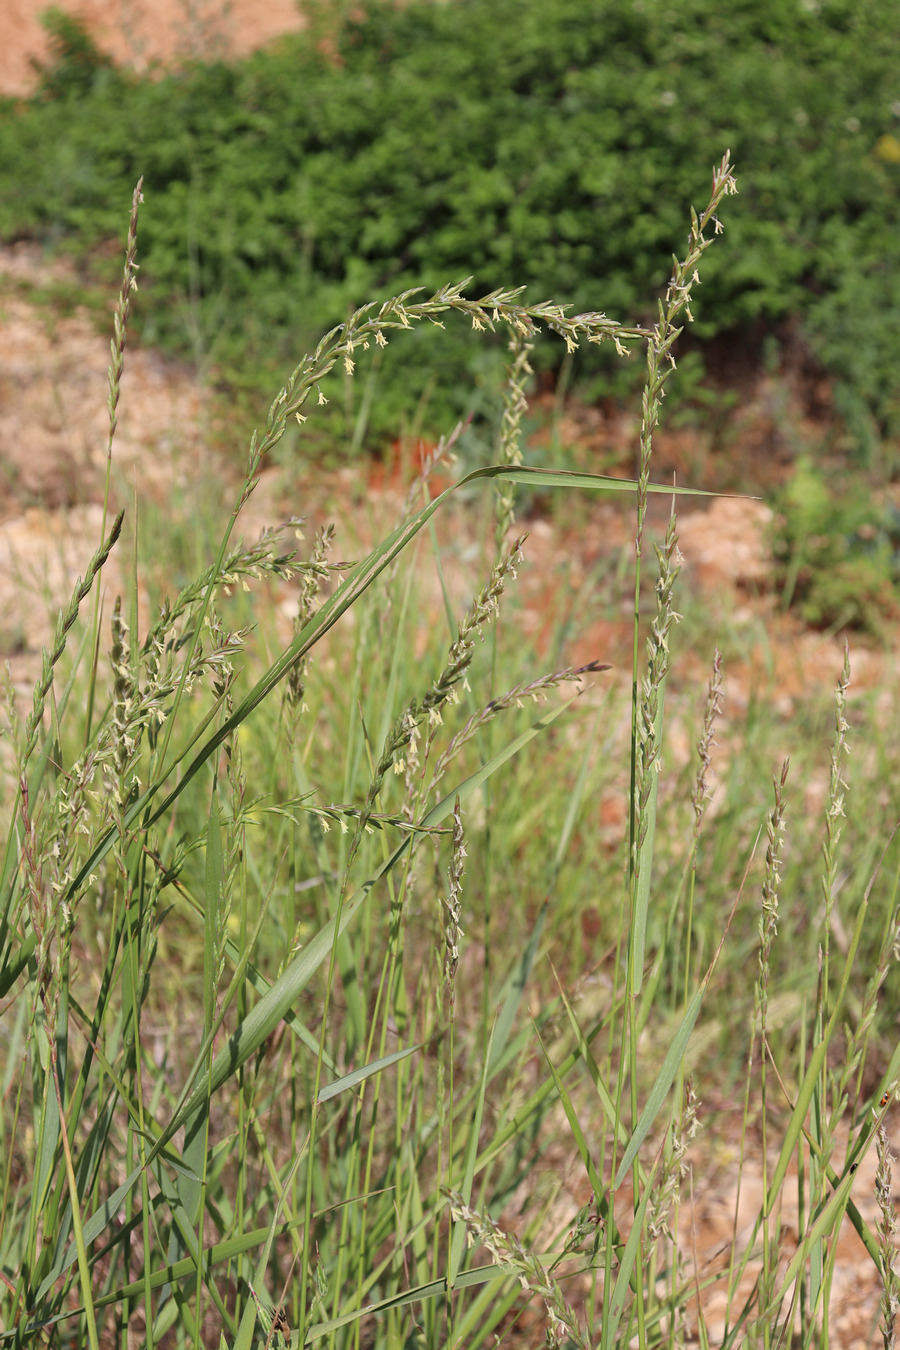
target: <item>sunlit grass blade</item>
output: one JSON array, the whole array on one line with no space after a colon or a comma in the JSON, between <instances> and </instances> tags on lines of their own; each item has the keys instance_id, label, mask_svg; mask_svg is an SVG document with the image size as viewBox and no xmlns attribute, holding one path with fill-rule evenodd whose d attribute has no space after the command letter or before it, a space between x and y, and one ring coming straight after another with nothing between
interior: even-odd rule
<instances>
[{"instance_id":1,"label":"sunlit grass blade","mask_svg":"<svg viewBox=\"0 0 900 1350\"><path fill-rule=\"evenodd\" d=\"M611 1128L615 1128L617 1116L614 1103L592 1051L589 1043L582 1030L569 1000L564 991L560 992L576 1042L578 1055L587 1070L596 1091L608 1124ZM627 1131L623 1122L619 1118L618 1125L618 1141L624 1148L628 1141Z\"/></svg>"},{"instance_id":2,"label":"sunlit grass blade","mask_svg":"<svg viewBox=\"0 0 900 1350\"><path fill-rule=\"evenodd\" d=\"M852 1173L848 1173L823 1207L807 1232L802 1242L788 1264L780 1287L767 1311L770 1315L774 1313L793 1288L814 1244L835 1232L845 1212L854 1178Z\"/></svg>"},{"instance_id":3,"label":"sunlit grass blade","mask_svg":"<svg viewBox=\"0 0 900 1350\"><path fill-rule=\"evenodd\" d=\"M463 1162L463 1172L458 1191L466 1204L470 1204L480 1140L481 1127L484 1110L493 1039L493 1028L484 1056L484 1067L476 1097ZM467 1233L464 1221L457 1219L453 1224L447 1275L447 1289L455 1289L467 1244Z\"/></svg>"},{"instance_id":4,"label":"sunlit grass blade","mask_svg":"<svg viewBox=\"0 0 900 1350\"><path fill-rule=\"evenodd\" d=\"M592 1153L589 1147L576 1110L571 1098L549 1055L536 1026L534 1032L555 1085L558 1096L566 1115L575 1144L594 1194L598 1199L604 1195L606 1189L601 1176L597 1173Z\"/></svg>"},{"instance_id":5,"label":"sunlit grass blade","mask_svg":"<svg viewBox=\"0 0 900 1350\"><path fill-rule=\"evenodd\" d=\"M380 1058L365 1065L321 1088L318 1095L318 1101L320 1105L336 1097L345 1091L351 1090L372 1077L390 1067L401 1062L422 1049L422 1045L417 1044Z\"/></svg>"},{"instance_id":6,"label":"sunlit grass blade","mask_svg":"<svg viewBox=\"0 0 900 1350\"><path fill-rule=\"evenodd\" d=\"M872 887L875 879L874 875L868 886L858 911L852 935L849 942L839 986L830 1017L819 1042L814 1046L787 1125L776 1165L770 1181L766 1198L766 1214L773 1212L792 1156L802 1133L818 1079L822 1072L831 1042L836 1030L864 929Z\"/></svg>"},{"instance_id":7,"label":"sunlit grass blade","mask_svg":"<svg viewBox=\"0 0 900 1350\"><path fill-rule=\"evenodd\" d=\"M662 1065L652 1086L621 1161L613 1183L613 1189L617 1190L622 1184L642 1145L658 1116L686 1053L688 1043L702 1006L708 983L705 981L695 993L669 1046Z\"/></svg>"},{"instance_id":8,"label":"sunlit grass blade","mask_svg":"<svg viewBox=\"0 0 900 1350\"><path fill-rule=\"evenodd\" d=\"M617 1344L618 1326L631 1290L631 1284L636 1261L641 1247L646 1210L652 1194L652 1183L656 1170L654 1165L635 1211L631 1230L621 1256L607 1316L603 1324L599 1350L612 1350Z\"/></svg>"},{"instance_id":9,"label":"sunlit grass blade","mask_svg":"<svg viewBox=\"0 0 900 1350\"><path fill-rule=\"evenodd\" d=\"M365 1308L349 1312L333 1320L312 1325L307 1332L307 1341L312 1342L332 1333L344 1326L357 1322L366 1315L383 1313L429 1300L446 1298L447 1284L443 1278L405 1291L378 1302L368 1304ZM461 1272L457 1275L453 1288L460 1290L476 1287L483 1284L507 1278L515 1273L512 1268L498 1265L478 1268Z\"/></svg>"}]
</instances>

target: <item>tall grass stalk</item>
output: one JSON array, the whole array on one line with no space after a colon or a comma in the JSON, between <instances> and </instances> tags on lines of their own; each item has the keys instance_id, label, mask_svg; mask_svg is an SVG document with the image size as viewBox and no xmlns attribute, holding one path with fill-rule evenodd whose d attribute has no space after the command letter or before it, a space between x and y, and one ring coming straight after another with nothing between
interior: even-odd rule
<instances>
[{"instance_id":1,"label":"tall grass stalk","mask_svg":"<svg viewBox=\"0 0 900 1350\"><path fill-rule=\"evenodd\" d=\"M524 302L514 289L468 300L461 284L363 306L296 365L250 444L244 480L205 569L140 619L141 538L136 521L129 595L110 604L109 664L100 661L99 582L124 526L119 515L61 615L24 721L6 687L17 786L0 877L3 1176L0 1200L1 1345L220 1347L482 1347L490 1344L673 1347L712 1335L711 1297L722 1292L719 1343L786 1344L798 1317L804 1345L825 1344L839 1224L849 1216L882 1283L885 1339L896 1301L887 1200L872 1232L852 1200L855 1168L881 1128L900 1074L900 1051L884 1059L879 1009L897 957L898 895L874 863L840 890L849 662L840 679L826 812L820 964L802 997L787 989L776 930L796 920L789 852L781 855L787 779L778 777L764 878L756 880L753 840L765 812L759 774L734 808L728 776L748 772L749 754L735 755L707 818L713 739L723 703L722 658L715 656L691 789L673 793L664 703L674 671L680 557L674 508L658 545L655 608L644 614L641 583L652 493L687 494L651 481L652 443L680 329L723 198L736 189L726 155L651 328ZM414 326L458 318L512 342L496 463L476 467L434 497L425 482L464 432L455 428L425 465L396 526L349 564L335 528L322 523L306 545L298 518L248 544L237 536L241 514L292 419L301 425L357 365ZM509 603L529 542L513 535L515 486L567 492L624 491L636 498L631 704L622 719L604 658L547 667L521 634L508 643ZM542 325L565 341L646 347L646 379L635 481L522 465L529 350ZM696 1047L715 1025L728 1027L727 1073L744 1059L743 1157L763 1156L763 1196L747 1242L737 1229L723 1265L710 1270L690 1248L693 1136L715 1122L716 1094ZM478 577L450 575L434 530L441 617L413 549L460 489L497 488L494 531ZM134 201L109 375L112 447L137 246L137 191ZM750 875L764 889L756 981L747 981L732 931L752 932L743 899ZM793 1163L802 1182L799 1248L784 1264L778 1214ZM598 844L597 804L617 787L627 801L619 855ZM294 600L293 631L279 632L273 597ZM837 955L829 940L841 910L853 931ZM795 1016L785 1031L772 1012L786 992ZM839 1132L849 1135L845 1163L834 1167Z\"/></svg>"}]
</instances>

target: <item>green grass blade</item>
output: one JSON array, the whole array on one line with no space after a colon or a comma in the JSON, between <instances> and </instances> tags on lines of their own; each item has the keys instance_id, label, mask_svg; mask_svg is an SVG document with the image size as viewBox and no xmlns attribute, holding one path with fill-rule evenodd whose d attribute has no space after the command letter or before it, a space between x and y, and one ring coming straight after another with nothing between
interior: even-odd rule
<instances>
[{"instance_id":1,"label":"green grass blade","mask_svg":"<svg viewBox=\"0 0 900 1350\"><path fill-rule=\"evenodd\" d=\"M599 1350L613 1350L617 1344L616 1335L623 1310L631 1288L631 1283L640 1246L647 1207L652 1194L652 1181L656 1171L656 1165L645 1187L639 1204L635 1212L630 1232L621 1259L607 1317L603 1325Z\"/></svg>"},{"instance_id":2,"label":"green grass blade","mask_svg":"<svg viewBox=\"0 0 900 1350\"><path fill-rule=\"evenodd\" d=\"M613 1190L617 1190L624 1180L641 1146L654 1123L661 1109L684 1057L690 1037L702 1006L708 983L708 978L695 993L665 1057L622 1159L613 1184Z\"/></svg>"},{"instance_id":3,"label":"green grass blade","mask_svg":"<svg viewBox=\"0 0 900 1350\"><path fill-rule=\"evenodd\" d=\"M417 1044L390 1054L361 1067L320 1089L317 1100L320 1105L346 1091L350 1090L391 1066L400 1062L422 1049L422 1044Z\"/></svg>"},{"instance_id":4,"label":"green grass blade","mask_svg":"<svg viewBox=\"0 0 900 1350\"><path fill-rule=\"evenodd\" d=\"M820 1213L808 1231L803 1241L790 1261L785 1272L781 1286L766 1311L770 1316L778 1308L794 1284L808 1256L812 1246L835 1231L847 1209L847 1204L854 1177L853 1173L848 1173L823 1207Z\"/></svg>"},{"instance_id":5,"label":"green grass blade","mask_svg":"<svg viewBox=\"0 0 900 1350\"><path fill-rule=\"evenodd\" d=\"M265 1277L276 1233L279 1227L278 1217L286 1196L289 1192L293 1178L306 1152L305 1145L298 1152L287 1174L278 1203L274 1209L272 1220L267 1231L263 1249L255 1271L255 1285L257 1289L265 1289ZM257 1309L255 1300L249 1300L246 1305L232 1350L252 1350L253 1338L257 1317Z\"/></svg>"},{"instance_id":6,"label":"green grass blade","mask_svg":"<svg viewBox=\"0 0 900 1350\"><path fill-rule=\"evenodd\" d=\"M787 1126L776 1166L773 1173L766 1199L766 1214L771 1213L782 1187L792 1155L799 1141L819 1077L823 1071L827 1055L843 1004L864 927L873 878L861 903L845 960L841 981L830 1017L821 1039L814 1047Z\"/></svg>"},{"instance_id":7,"label":"green grass blade","mask_svg":"<svg viewBox=\"0 0 900 1350\"><path fill-rule=\"evenodd\" d=\"M293 1006L315 972L330 953L335 934L335 922L332 918L288 966L266 995L252 1010L232 1035L224 1049L216 1056L210 1071L209 1094L214 1093L238 1070L276 1028L289 1008ZM575 700L570 700L537 720L533 725L438 802L419 824L430 829L451 816L457 796L463 801L561 715ZM407 836L343 907L340 923L340 932L350 924L377 882L395 867L409 849L412 836ZM180 1126L206 1093L206 1087L198 1090L167 1127L168 1138Z\"/></svg>"},{"instance_id":8,"label":"green grass blade","mask_svg":"<svg viewBox=\"0 0 900 1350\"><path fill-rule=\"evenodd\" d=\"M463 1168L463 1175L458 1191L467 1207L470 1203L479 1146L488 1079L488 1070L492 1052L493 1028L484 1057L484 1065L467 1138ZM454 1223L451 1241L447 1282L448 1288L452 1289L457 1286L457 1277L467 1245L467 1230L463 1220L459 1219Z\"/></svg>"},{"instance_id":9,"label":"green grass blade","mask_svg":"<svg viewBox=\"0 0 900 1350\"><path fill-rule=\"evenodd\" d=\"M603 1111L610 1126L616 1128L617 1116L614 1102L610 1094L588 1042L575 1015L568 998L562 993L562 999L568 1015L569 1021L575 1035L578 1054L586 1068L600 1100ZM618 1117L618 1142L624 1147L627 1143L627 1131L623 1121Z\"/></svg>"},{"instance_id":10,"label":"green grass blade","mask_svg":"<svg viewBox=\"0 0 900 1350\"><path fill-rule=\"evenodd\" d=\"M571 1129L578 1153L581 1158L594 1194L598 1198L604 1194L605 1188L603 1181L596 1170L591 1152L570 1096L554 1065L536 1025L532 1025L546 1063L551 1075Z\"/></svg>"},{"instance_id":11,"label":"green grass blade","mask_svg":"<svg viewBox=\"0 0 900 1350\"><path fill-rule=\"evenodd\" d=\"M384 1299L324 1323L318 1323L309 1328L306 1338L307 1342L315 1341L368 1315L383 1313L427 1300L446 1297L447 1285L445 1279L438 1279ZM462 1272L457 1276L453 1288L460 1289L476 1287L484 1283L515 1276L514 1267L493 1265Z\"/></svg>"},{"instance_id":12,"label":"green grass blade","mask_svg":"<svg viewBox=\"0 0 900 1350\"><path fill-rule=\"evenodd\" d=\"M743 891L743 882L727 919L716 951L704 976L690 1003L677 1032L666 1054L665 1058L625 1153L613 1184L613 1191L618 1190L661 1108L684 1056L691 1035L712 977L730 930L731 924Z\"/></svg>"},{"instance_id":13,"label":"green grass blade","mask_svg":"<svg viewBox=\"0 0 900 1350\"><path fill-rule=\"evenodd\" d=\"M124 1181L107 1199L82 1226L82 1235L86 1247L91 1245L105 1230L113 1220L130 1192L139 1181L142 1169L138 1167L131 1172ZM72 1243L64 1258L55 1263L38 1290L35 1299L35 1304L40 1304L56 1282L74 1262L77 1258L77 1253Z\"/></svg>"}]
</instances>

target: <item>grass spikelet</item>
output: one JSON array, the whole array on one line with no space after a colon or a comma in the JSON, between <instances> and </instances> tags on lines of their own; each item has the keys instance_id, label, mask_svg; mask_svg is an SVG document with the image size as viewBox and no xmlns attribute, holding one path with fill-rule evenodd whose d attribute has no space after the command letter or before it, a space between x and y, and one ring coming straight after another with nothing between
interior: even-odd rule
<instances>
[{"instance_id":1,"label":"grass spikelet","mask_svg":"<svg viewBox=\"0 0 900 1350\"><path fill-rule=\"evenodd\" d=\"M664 548L657 549L659 572L656 588L657 605L647 642L647 661L638 713L638 752L634 804L637 823L635 870L652 821L650 806L651 795L660 767L662 702L671 656L669 645L671 630L681 617L674 611L673 598L674 586L680 569L675 516L669 521Z\"/></svg>"},{"instance_id":2,"label":"grass spikelet","mask_svg":"<svg viewBox=\"0 0 900 1350\"><path fill-rule=\"evenodd\" d=\"M431 785L436 791L450 764L463 748L500 713L514 707L522 708L527 700L539 703L545 699L547 692L567 682L580 681L585 674L602 672L612 669L610 664L597 661L577 668L568 667L520 684L490 700L484 707L474 714L453 737L435 764Z\"/></svg>"},{"instance_id":3,"label":"grass spikelet","mask_svg":"<svg viewBox=\"0 0 900 1350\"><path fill-rule=\"evenodd\" d=\"M445 943L444 966L444 978L450 1001L451 1017L455 1000L455 982L459 959L459 944L464 935L461 925L462 905L462 885L467 853L459 799L457 797L453 814L453 845L451 861L448 869L449 885L446 897L443 901L444 913L444 939Z\"/></svg>"},{"instance_id":4,"label":"grass spikelet","mask_svg":"<svg viewBox=\"0 0 900 1350\"><path fill-rule=\"evenodd\" d=\"M715 790L710 783L710 775L712 767L712 749L716 744L714 736L716 723L721 715L724 697L724 680L722 656L717 647L714 657L713 669L709 684L702 733L697 749L699 764L691 799L694 815L694 849L692 857L692 868L696 870L696 848L707 806Z\"/></svg>"},{"instance_id":5,"label":"grass spikelet","mask_svg":"<svg viewBox=\"0 0 900 1350\"><path fill-rule=\"evenodd\" d=\"M785 805L784 790L789 770L789 759L784 760L780 776L773 779L774 805L766 823L767 845L759 924L758 970L755 993L755 1029L760 1039L760 1073L761 1151L764 1186L767 1182L768 1117L768 1049L767 1040L771 955L778 928L782 862L785 834ZM776 1238L772 1232L771 1218L768 1212L764 1215L763 1234L763 1261L758 1298L761 1310L768 1309L774 1287Z\"/></svg>"},{"instance_id":6,"label":"grass spikelet","mask_svg":"<svg viewBox=\"0 0 900 1350\"><path fill-rule=\"evenodd\" d=\"M136 275L137 231L139 207L143 200L142 190L143 180L141 176L134 190L126 242L126 251L122 284L114 313L114 335L110 343L111 362L108 373L109 395L107 405L109 420L109 431L107 451L107 472L111 462L113 441L117 427L117 412L123 374L126 338L132 295L138 288Z\"/></svg>"},{"instance_id":7,"label":"grass spikelet","mask_svg":"<svg viewBox=\"0 0 900 1350\"><path fill-rule=\"evenodd\" d=\"M900 1314L900 1279L895 1268L897 1255L896 1246L897 1220L894 1207L892 1176L893 1159L888 1146L887 1136L884 1128L881 1124L877 1129L876 1146L878 1163L875 1186L878 1215L876 1226L880 1261L880 1271L883 1287L880 1304L881 1314L881 1333L884 1350L893 1350L896 1343L896 1331L897 1319Z\"/></svg>"},{"instance_id":8,"label":"grass spikelet","mask_svg":"<svg viewBox=\"0 0 900 1350\"><path fill-rule=\"evenodd\" d=\"M789 770L789 760L785 759L780 776L774 779L774 806L767 820L766 832L768 840L765 863L765 878L762 890L762 903L759 924L759 946L757 992L757 1024L761 1037L765 1040L769 997L770 959L773 945L778 929L779 899L785 831L785 807L784 790Z\"/></svg>"},{"instance_id":9,"label":"grass spikelet","mask_svg":"<svg viewBox=\"0 0 900 1350\"><path fill-rule=\"evenodd\" d=\"M317 530L309 563L304 571L297 616L294 621L295 635L299 633L315 612L317 598L323 581L329 574L326 562L334 540L335 528L332 523ZM307 656L298 661L288 674L286 693L287 703L293 708L302 710L303 699L310 658ZM299 534L299 522L295 523Z\"/></svg>"},{"instance_id":10,"label":"grass spikelet","mask_svg":"<svg viewBox=\"0 0 900 1350\"><path fill-rule=\"evenodd\" d=\"M138 781L126 786L129 769L133 769L139 746L139 725L135 725L132 715L139 692L135 685L129 629L122 614L121 598L117 596L112 617L111 665L113 673L111 758L105 778L106 791L112 796L120 815L134 797L139 787Z\"/></svg>"},{"instance_id":11,"label":"grass spikelet","mask_svg":"<svg viewBox=\"0 0 900 1350\"><path fill-rule=\"evenodd\" d=\"M535 1253L525 1250L516 1235L505 1230L488 1215L480 1214L467 1205L458 1193L450 1193L449 1198L452 1219L464 1223L469 1246L477 1242L483 1246L497 1264L508 1266L515 1275L523 1291L542 1300L549 1320L547 1335L549 1345L561 1346L572 1343L584 1350L590 1350L590 1344L579 1325L576 1314L565 1299L558 1282L549 1274Z\"/></svg>"},{"instance_id":12,"label":"grass spikelet","mask_svg":"<svg viewBox=\"0 0 900 1350\"><path fill-rule=\"evenodd\" d=\"M436 732L443 722L442 711L448 703L457 701L459 684L465 686L467 673L475 651L474 635L484 636L483 630L499 614L499 600L509 580L515 578L517 565L522 557L523 538L517 539L493 569L491 576L460 623L457 638L450 646L445 666L421 701L413 700L396 720L387 737L374 771L367 795L348 854L347 871L358 849L362 833L366 828L387 774L392 768L398 774L407 774L410 779L421 772L422 759L419 744L423 726L427 724L425 751L426 762Z\"/></svg>"},{"instance_id":13,"label":"grass spikelet","mask_svg":"<svg viewBox=\"0 0 900 1350\"><path fill-rule=\"evenodd\" d=\"M845 815L845 795L849 787L843 776L843 759L850 749L845 738L849 728L845 717L847 693L850 682L850 664L849 645L845 643L843 669L835 691L835 737L830 754L830 775L825 824L826 836L823 844L824 870L822 885L824 900L824 972L826 990L828 986L828 962L832 913L835 897L835 885L838 861L838 847L842 831L841 822Z\"/></svg>"},{"instance_id":14,"label":"grass spikelet","mask_svg":"<svg viewBox=\"0 0 900 1350\"><path fill-rule=\"evenodd\" d=\"M675 324L683 310L687 321L693 321L690 304L693 287L700 283L698 265L703 254L714 240L703 233L711 225L717 235L722 228L716 213L724 197L738 192L728 151L714 172L710 200L701 217L692 209L688 249L683 259L673 258L673 269L664 300L659 302L658 318L647 346L647 373L643 395L637 505L636 555L639 563L642 553L653 436L659 422L666 383L675 366L672 348L683 329Z\"/></svg>"},{"instance_id":15,"label":"grass spikelet","mask_svg":"<svg viewBox=\"0 0 900 1350\"><path fill-rule=\"evenodd\" d=\"M700 1104L695 1093L692 1078L687 1079L680 1121L673 1120L668 1131L661 1167L657 1175L647 1212L647 1233L649 1245L655 1245L664 1235L673 1246L675 1241L671 1220L673 1210L677 1208L681 1183L688 1173L687 1151L699 1128L698 1110Z\"/></svg>"},{"instance_id":16,"label":"grass spikelet","mask_svg":"<svg viewBox=\"0 0 900 1350\"><path fill-rule=\"evenodd\" d=\"M534 345L527 342L521 330L514 327L510 343L511 358L509 363L503 401L504 405L501 423L498 463L519 466L522 462L521 433L522 418L527 413L526 382L533 372L528 360ZM508 534L515 520L515 487L510 481L501 481L496 490L496 546L499 554L504 548Z\"/></svg>"}]
</instances>

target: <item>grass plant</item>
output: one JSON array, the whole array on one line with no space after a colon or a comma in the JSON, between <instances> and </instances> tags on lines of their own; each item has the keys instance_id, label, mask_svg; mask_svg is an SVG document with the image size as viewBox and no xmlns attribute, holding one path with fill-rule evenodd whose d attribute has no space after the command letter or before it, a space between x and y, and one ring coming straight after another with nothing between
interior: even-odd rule
<instances>
[{"instance_id":1,"label":"grass plant","mask_svg":"<svg viewBox=\"0 0 900 1350\"><path fill-rule=\"evenodd\" d=\"M4 1144L0 1204L1 1346L476 1347L491 1345L829 1345L829 1300L842 1221L854 1225L883 1286L883 1341L891 1343L897 1299L885 1118L900 1077L900 1050L885 1057L880 1010L900 939L895 851L877 827L897 803L872 797L866 848L844 853L849 657L840 677L822 826L787 864L792 790L808 746L777 777L768 822L758 784L780 725L770 719L709 808L716 730L723 725L723 660L715 652L690 782L668 758L680 563L674 507L657 553L656 592L648 614L645 582L650 494L687 492L652 482L653 435L703 255L735 180L726 154L650 329L521 299L512 289L469 300L459 284L362 307L298 363L251 440L243 484L206 568L142 622L139 565L112 608L108 659L100 594L104 566L127 526L116 514L60 620L24 721L8 692L8 746L16 767L0 886ZM432 496L427 479L447 462L458 428L427 459L400 523L355 563L341 561L333 529L317 529L303 557L298 520L247 545L237 537L241 515L280 439L325 401L324 381L415 326L457 320L508 334L511 350L497 458ZM503 638L527 541L516 529L516 489L631 493L636 505L630 700L605 687L607 662L541 667L524 637ZM565 341L647 349L638 475L634 482L523 465L520 446L530 343L542 327ZM743 1064L741 1152L764 1157L763 1196L747 1239L737 1224L725 1259L708 1266L690 1254L690 1148L705 1115L689 1067L717 1036L723 1064ZM483 583L463 606L435 527L464 489L496 493ZM137 254L140 184L135 193L112 347L108 494ZM627 802L620 845L599 844L597 802L612 786ZM856 1168L877 1147L879 1219L870 1226L857 1206ZM270 601L293 586L294 635L279 639ZM436 607L416 551L429 535L436 544ZM800 1188L796 1245L788 1251L781 1204ZM720 1291L726 1311L708 1325L709 1296ZM825 831L820 894L809 882Z\"/></svg>"}]
</instances>

